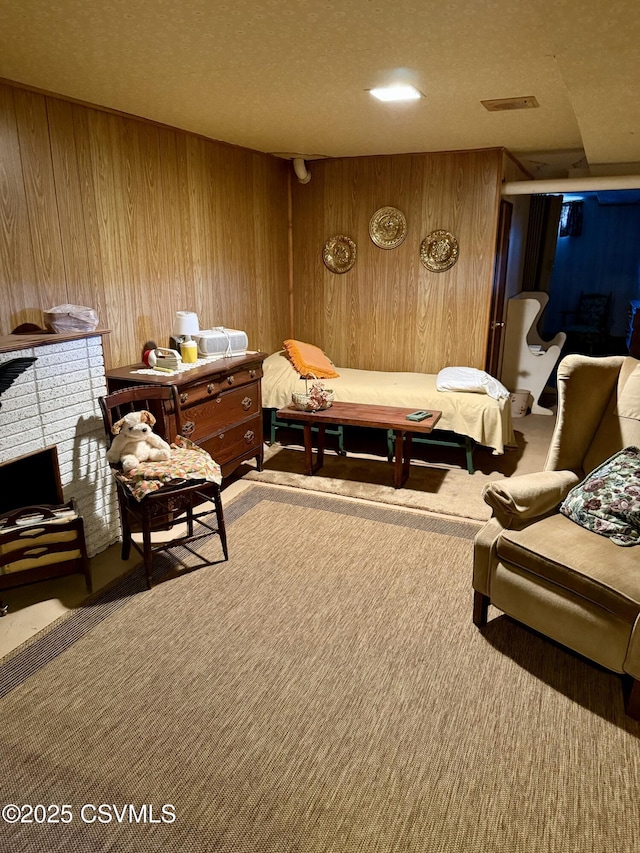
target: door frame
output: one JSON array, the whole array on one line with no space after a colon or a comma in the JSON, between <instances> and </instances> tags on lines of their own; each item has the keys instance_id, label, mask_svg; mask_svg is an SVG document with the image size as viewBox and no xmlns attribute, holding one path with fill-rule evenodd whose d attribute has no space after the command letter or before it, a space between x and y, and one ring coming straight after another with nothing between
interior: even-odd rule
<instances>
[{"instance_id":1,"label":"door frame","mask_svg":"<svg viewBox=\"0 0 640 853\"><path fill-rule=\"evenodd\" d=\"M514 204L502 198L500 202L491 301L485 368L486 372L497 378L501 375L505 324L505 313L504 309L509 249L509 243Z\"/></svg>"}]
</instances>

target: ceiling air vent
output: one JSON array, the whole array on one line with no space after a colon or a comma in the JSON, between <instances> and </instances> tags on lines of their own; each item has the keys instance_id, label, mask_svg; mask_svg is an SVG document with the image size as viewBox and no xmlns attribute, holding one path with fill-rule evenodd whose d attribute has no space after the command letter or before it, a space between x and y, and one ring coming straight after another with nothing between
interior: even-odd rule
<instances>
[{"instance_id":1,"label":"ceiling air vent","mask_svg":"<svg viewBox=\"0 0 640 853\"><path fill-rule=\"evenodd\" d=\"M539 104L534 96L525 96L527 97L486 100L482 100L481 103L488 111L495 111L514 110L535 108L539 107Z\"/></svg>"}]
</instances>

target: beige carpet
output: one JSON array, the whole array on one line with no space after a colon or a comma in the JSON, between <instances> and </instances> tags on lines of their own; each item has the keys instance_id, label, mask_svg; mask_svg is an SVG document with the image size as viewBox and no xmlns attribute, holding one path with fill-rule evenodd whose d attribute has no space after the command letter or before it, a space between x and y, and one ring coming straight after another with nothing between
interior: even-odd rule
<instances>
[{"instance_id":1,"label":"beige carpet","mask_svg":"<svg viewBox=\"0 0 640 853\"><path fill-rule=\"evenodd\" d=\"M392 488L392 467L386 460L386 445L383 431L367 434L363 444L361 432L355 433L351 442L347 444L348 456L342 457L333 452L326 453L323 468L313 477L304 476L304 454L300 444L284 447L279 444L267 449L264 470L260 472L246 468L241 471L246 478L258 482L288 486L486 521L491 513L481 494L483 486L489 481L518 474L542 470L556 417L540 415L529 415L514 420L518 446L501 456L493 456L489 449L477 446L474 453L475 474L469 475L466 469L464 449L414 444L414 456L409 479L403 489ZM300 442L300 433L281 429L277 435L285 440Z\"/></svg>"},{"instance_id":2,"label":"beige carpet","mask_svg":"<svg viewBox=\"0 0 640 853\"><path fill-rule=\"evenodd\" d=\"M619 680L499 616L481 633L472 625L470 581L474 524L311 493L253 485L226 507L231 560L162 582L144 592L141 571L60 622L4 661L1 670L3 803L69 803L70 823L0 823L0 849L14 853L186 851L190 853L537 853L636 853L640 818L640 726L624 716Z\"/></svg>"}]
</instances>

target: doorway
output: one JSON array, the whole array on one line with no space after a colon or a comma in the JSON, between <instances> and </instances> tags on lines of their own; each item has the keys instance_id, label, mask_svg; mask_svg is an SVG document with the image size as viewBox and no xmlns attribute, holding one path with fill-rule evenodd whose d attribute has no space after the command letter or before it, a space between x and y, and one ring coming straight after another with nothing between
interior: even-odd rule
<instances>
[{"instance_id":1,"label":"doorway","mask_svg":"<svg viewBox=\"0 0 640 853\"><path fill-rule=\"evenodd\" d=\"M640 191L616 191L576 193L550 196L532 196L526 251L535 261L525 265L522 290L547 290L550 299L540 322L542 337L551 338L571 322L582 294L611 294L610 310L606 325L606 334L594 355L626 354L631 302L640 299ZM559 228L563 211L573 204L580 207L579 227L573 229ZM580 344L568 340L566 351L583 351Z\"/></svg>"}]
</instances>

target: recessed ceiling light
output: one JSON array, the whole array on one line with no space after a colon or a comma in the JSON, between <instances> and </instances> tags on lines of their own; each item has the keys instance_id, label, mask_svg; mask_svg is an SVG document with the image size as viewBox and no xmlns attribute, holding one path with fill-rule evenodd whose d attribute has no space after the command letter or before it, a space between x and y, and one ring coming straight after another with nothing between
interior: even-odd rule
<instances>
[{"instance_id":1,"label":"recessed ceiling light","mask_svg":"<svg viewBox=\"0 0 640 853\"><path fill-rule=\"evenodd\" d=\"M411 85L394 85L392 86L380 87L369 90L371 95L381 101L387 102L398 101L403 101L420 99L424 95Z\"/></svg>"}]
</instances>

